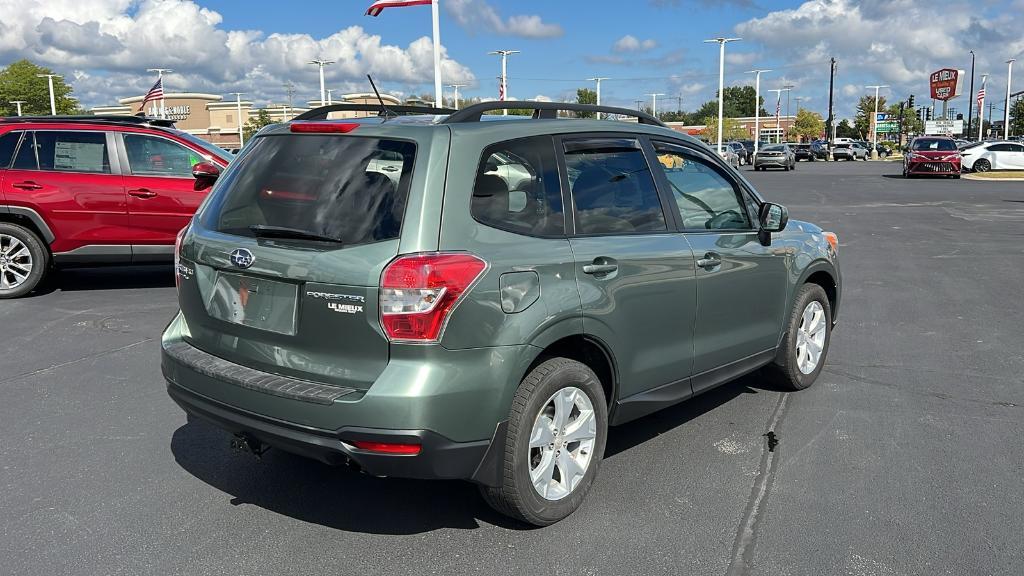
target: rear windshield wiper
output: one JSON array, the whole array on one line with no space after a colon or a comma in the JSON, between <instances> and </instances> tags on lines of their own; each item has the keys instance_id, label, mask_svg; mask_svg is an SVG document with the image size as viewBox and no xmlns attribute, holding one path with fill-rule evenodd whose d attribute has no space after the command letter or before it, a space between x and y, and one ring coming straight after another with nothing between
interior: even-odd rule
<instances>
[{"instance_id":1,"label":"rear windshield wiper","mask_svg":"<svg viewBox=\"0 0 1024 576\"><path fill-rule=\"evenodd\" d=\"M304 230L295 228L256 224L249 226L249 230L257 237L266 238L284 238L310 240L328 242L340 244L344 242L341 239Z\"/></svg>"}]
</instances>

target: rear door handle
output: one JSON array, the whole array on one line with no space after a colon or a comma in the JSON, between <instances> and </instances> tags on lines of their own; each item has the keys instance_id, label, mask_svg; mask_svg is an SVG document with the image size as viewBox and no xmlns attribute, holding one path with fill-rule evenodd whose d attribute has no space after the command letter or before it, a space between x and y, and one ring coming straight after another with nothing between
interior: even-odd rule
<instances>
[{"instance_id":1,"label":"rear door handle","mask_svg":"<svg viewBox=\"0 0 1024 576\"><path fill-rule=\"evenodd\" d=\"M129 190L128 194L134 197L145 199L156 197L157 193L147 189L143 188L139 189Z\"/></svg>"},{"instance_id":2,"label":"rear door handle","mask_svg":"<svg viewBox=\"0 0 1024 576\"><path fill-rule=\"evenodd\" d=\"M703 258L697 260L696 265L707 270L711 270L721 265L722 261L721 257L719 254L712 252L707 252Z\"/></svg>"},{"instance_id":3,"label":"rear door handle","mask_svg":"<svg viewBox=\"0 0 1024 576\"><path fill-rule=\"evenodd\" d=\"M26 181L12 184L13 187L25 190L37 190L43 187L31 181Z\"/></svg>"},{"instance_id":4,"label":"rear door handle","mask_svg":"<svg viewBox=\"0 0 1024 576\"><path fill-rule=\"evenodd\" d=\"M608 274L617 271L618 267L616 264L589 264L583 266L583 272L587 274Z\"/></svg>"}]
</instances>

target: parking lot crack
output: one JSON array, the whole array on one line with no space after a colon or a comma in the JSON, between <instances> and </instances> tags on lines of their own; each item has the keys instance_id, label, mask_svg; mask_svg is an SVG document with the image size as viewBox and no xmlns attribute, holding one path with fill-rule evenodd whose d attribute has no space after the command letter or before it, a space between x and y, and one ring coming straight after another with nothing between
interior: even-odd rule
<instances>
[{"instance_id":1,"label":"parking lot crack","mask_svg":"<svg viewBox=\"0 0 1024 576\"><path fill-rule=\"evenodd\" d=\"M763 515L764 506L773 484L777 465L778 446L781 442L777 430L786 410L789 394L782 393L768 420L764 435L765 441L760 466L735 539L730 564L726 572L727 576L739 576L749 573L755 547L758 528Z\"/></svg>"},{"instance_id":2,"label":"parking lot crack","mask_svg":"<svg viewBox=\"0 0 1024 576\"><path fill-rule=\"evenodd\" d=\"M7 384L25 378L78 363L84 361L98 358L133 348L139 345L144 344L153 340L153 338L147 338L142 340L123 346L87 355L76 359L63 362L16 375L11 377L0 380L0 385Z\"/></svg>"}]
</instances>

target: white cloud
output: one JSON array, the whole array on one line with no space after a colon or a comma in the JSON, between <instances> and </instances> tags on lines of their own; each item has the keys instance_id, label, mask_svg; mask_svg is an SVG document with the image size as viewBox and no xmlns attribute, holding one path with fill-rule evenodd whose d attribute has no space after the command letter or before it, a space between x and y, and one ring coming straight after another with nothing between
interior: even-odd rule
<instances>
[{"instance_id":1,"label":"white cloud","mask_svg":"<svg viewBox=\"0 0 1024 576\"><path fill-rule=\"evenodd\" d=\"M221 94L240 90L256 101L282 101L285 81L296 83L296 103L319 95L317 69L307 61L322 56L338 62L325 69L328 87L344 91L367 91L366 74L371 72L381 88L411 93L422 91L433 82L432 42L424 36L403 47L384 43L380 35L371 34L359 26L351 26L319 39L307 34L287 34L223 29L221 14L186 0L0 0L4 20L0 27L0 62L26 58L67 75L84 105L111 104L118 98L142 93L153 83L152 75L145 72L147 67L170 67L176 71L164 78L167 90L208 91ZM473 73L465 66L449 57L442 47L442 76L444 80L477 83Z\"/></svg>"},{"instance_id":2,"label":"white cloud","mask_svg":"<svg viewBox=\"0 0 1024 576\"><path fill-rule=\"evenodd\" d=\"M527 38L548 38L561 36L565 33L560 25L544 22L539 15L514 15L506 19L502 18L498 11L484 0L447 0L442 4L450 15L463 27L472 33L481 32L488 32L504 36L513 36Z\"/></svg>"},{"instance_id":3,"label":"white cloud","mask_svg":"<svg viewBox=\"0 0 1024 576\"><path fill-rule=\"evenodd\" d=\"M657 47L657 42L653 39L646 39L642 41L635 37L627 34L616 41L612 47L612 51L617 53L634 52L639 52L648 51Z\"/></svg>"}]
</instances>

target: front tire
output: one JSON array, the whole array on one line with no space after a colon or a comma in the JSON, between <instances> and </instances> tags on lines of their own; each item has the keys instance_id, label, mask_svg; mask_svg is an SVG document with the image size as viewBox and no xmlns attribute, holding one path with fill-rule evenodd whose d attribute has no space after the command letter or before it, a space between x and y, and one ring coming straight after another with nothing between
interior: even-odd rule
<instances>
[{"instance_id":1,"label":"front tire","mask_svg":"<svg viewBox=\"0 0 1024 576\"><path fill-rule=\"evenodd\" d=\"M786 331L774 363L768 369L780 388L792 391L806 389L814 383L824 366L830 342L832 325L832 315L829 300L823 288L816 284L804 284L798 292L786 326Z\"/></svg>"},{"instance_id":2,"label":"front tire","mask_svg":"<svg viewBox=\"0 0 1024 576\"><path fill-rule=\"evenodd\" d=\"M972 169L976 172L988 172L991 168L991 164L988 160L984 159L978 159L974 164Z\"/></svg>"},{"instance_id":3,"label":"front tire","mask_svg":"<svg viewBox=\"0 0 1024 576\"><path fill-rule=\"evenodd\" d=\"M45 276L49 266L49 252L41 239L30 229L12 223L0 222L0 299L16 298L26 295L36 288Z\"/></svg>"},{"instance_id":4,"label":"front tire","mask_svg":"<svg viewBox=\"0 0 1024 576\"><path fill-rule=\"evenodd\" d=\"M601 383L592 370L582 363L564 358L552 358L541 363L524 378L515 394L510 412L505 447L502 483L499 487L480 486L480 491L486 502L498 512L537 526L550 525L568 516L581 505L595 478L604 452L607 436L607 407Z\"/></svg>"}]
</instances>

